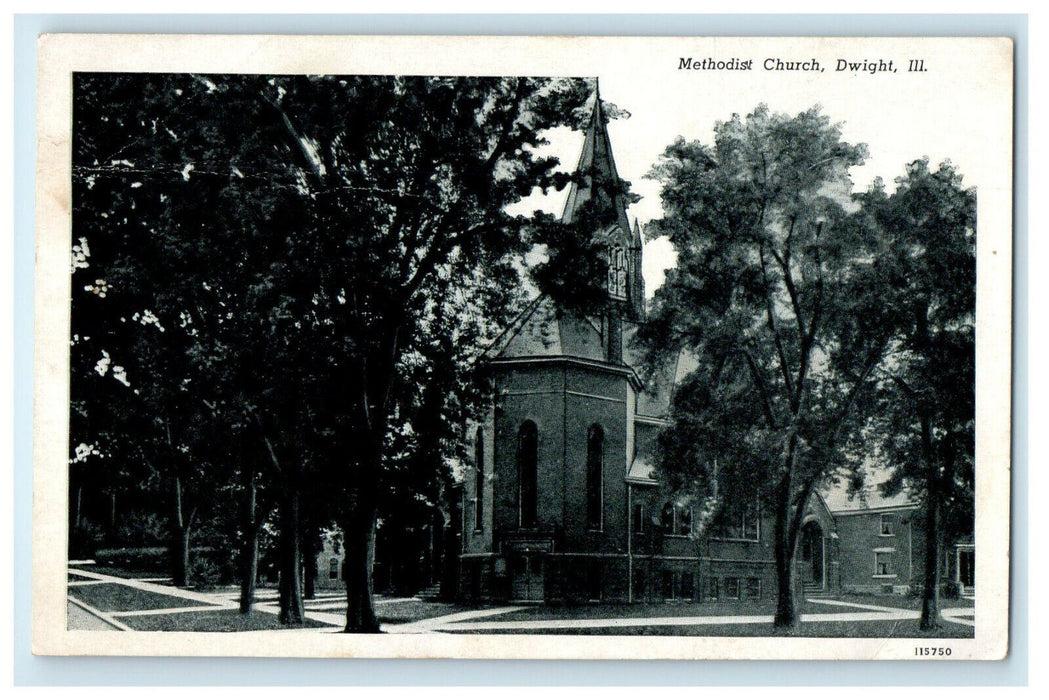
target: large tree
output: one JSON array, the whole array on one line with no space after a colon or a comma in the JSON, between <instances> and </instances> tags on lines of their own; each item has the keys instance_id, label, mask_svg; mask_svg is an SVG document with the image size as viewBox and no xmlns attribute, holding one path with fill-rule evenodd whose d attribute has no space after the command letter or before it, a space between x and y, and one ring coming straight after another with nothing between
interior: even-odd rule
<instances>
[{"instance_id":1,"label":"large tree","mask_svg":"<svg viewBox=\"0 0 1049 700\"><path fill-rule=\"evenodd\" d=\"M805 505L820 484L855 461L844 447L885 342L885 313L858 291L870 282L868 238L851 216L849 169L864 162L866 148L842 141L840 128L814 107L795 116L774 113L762 105L749 115L716 123L712 145L680 139L667 148L652 174L662 182L664 217L649 226L650 235L666 235L678 253L678 264L657 293L652 318L644 332L653 365L667 361L667 352L687 351L697 359L697 368L678 392L672 410L672 426L662 435L663 465L677 483L725 502L760 501L773 512L778 599L774 625L789 629L798 623L793 561Z\"/></svg>"},{"instance_id":2,"label":"large tree","mask_svg":"<svg viewBox=\"0 0 1049 700\"><path fill-rule=\"evenodd\" d=\"M114 251L100 280L127 300L76 322L88 329L116 329L138 308L149 332L119 343L120 362L137 396L151 398L141 409L157 421L158 446L169 445L167 471L180 477L190 465L207 485L217 455L236 462L243 449L214 449L225 431L228 443L255 442L264 466L221 467L224 478L242 486L248 509L256 478L266 478L280 514L282 553L282 619L292 624L302 620L300 574L303 500L319 492L335 504L346 551L347 631L370 632L379 629L370 600L376 514L388 464L385 453L405 356L419 353L434 281L444 279L458 294L473 294L460 276L511 270L506 261L527 251L524 219L507 215L506 206L538 188L564 183L553 171L556 161L534 155L544 129L575 121L588 89L586 81L519 78L152 76L85 76L79 85L74 166L75 225L94 249L96 238ZM168 427L211 411L215 421L206 431L182 427L167 441ZM249 513L244 530L249 539L260 519ZM182 531L184 517L172 516L173 529Z\"/></svg>"},{"instance_id":3,"label":"large tree","mask_svg":"<svg viewBox=\"0 0 1049 700\"><path fill-rule=\"evenodd\" d=\"M877 261L880 299L896 311L893 338L880 372L879 409L871 422L871 435L877 439L884 462L892 469L885 487L888 492L908 490L921 499L924 521L923 604L920 625L923 630L939 627L939 586L942 548L950 539L972 534L974 498L976 224L976 191L962 187L962 177L948 161L931 171L927 158L911 162L890 196L878 180L862 198L863 210L880 239Z\"/></svg>"},{"instance_id":4,"label":"large tree","mask_svg":"<svg viewBox=\"0 0 1049 700\"><path fill-rule=\"evenodd\" d=\"M275 104L287 126L291 142L301 144L304 186L315 200L318 229L327 245L329 264L322 265L318 277L323 303L331 304L332 387L338 390L333 403L356 447L342 467L341 490L344 505L340 519L346 551L347 632L371 632L379 630L371 602L371 576L377 508L383 483L384 452L401 359L418 340L419 318L428 303L427 285L459 257L469 269L524 252L520 221L506 214L505 207L539 186L551 185L553 161L534 157L542 129L571 121L572 109L585 99L583 82L517 78L503 79L375 78L341 81L334 79L295 82Z\"/></svg>"}]
</instances>

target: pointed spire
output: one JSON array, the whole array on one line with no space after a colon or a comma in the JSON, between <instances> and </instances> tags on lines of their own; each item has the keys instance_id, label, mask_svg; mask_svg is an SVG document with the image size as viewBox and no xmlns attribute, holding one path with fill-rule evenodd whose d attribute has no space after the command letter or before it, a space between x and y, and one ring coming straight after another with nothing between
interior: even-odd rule
<instances>
[{"instance_id":1,"label":"pointed spire","mask_svg":"<svg viewBox=\"0 0 1049 700\"><path fill-rule=\"evenodd\" d=\"M606 183L614 188L620 180L615 164L599 91L599 86L595 85L591 115L586 131L583 145L577 165L576 172L586 176L585 183L571 183L562 218L563 223L571 223L575 218L580 208L594 197L595 184ZM610 210L611 218L615 220L625 235L629 235L630 228L626 213L626 201L619 193L611 197L606 196L602 198Z\"/></svg>"}]
</instances>

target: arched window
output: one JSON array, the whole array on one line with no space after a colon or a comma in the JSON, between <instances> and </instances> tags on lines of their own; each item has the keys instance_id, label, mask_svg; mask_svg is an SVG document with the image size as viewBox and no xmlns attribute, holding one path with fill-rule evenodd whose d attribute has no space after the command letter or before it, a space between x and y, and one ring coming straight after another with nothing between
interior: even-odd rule
<instances>
[{"instance_id":1,"label":"arched window","mask_svg":"<svg viewBox=\"0 0 1049 700\"><path fill-rule=\"evenodd\" d=\"M625 299L627 294L627 273L626 256L621 245L617 243L613 243L609 248L608 254L609 258L608 263L608 290L611 296L620 299Z\"/></svg>"},{"instance_id":2,"label":"arched window","mask_svg":"<svg viewBox=\"0 0 1049 700\"><path fill-rule=\"evenodd\" d=\"M521 426L518 435L518 447L517 451L518 463L519 523L521 527L535 527L537 523L538 480L537 475L537 427L533 421L525 421Z\"/></svg>"},{"instance_id":3,"label":"arched window","mask_svg":"<svg viewBox=\"0 0 1049 700\"><path fill-rule=\"evenodd\" d=\"M599 425L595 424L589 428L587 438L586 489L587 528L593 530L600 530L602 526L602 492L603 448L603 430Z\"/></svg>"},{"instance_id":4,"label":"arched window","mask_svg":"<svg viewBox=\"0 0 1049 700\"><path fill-rule=\"evenodd\" d=\"M480 531L483 529L484 495L485 485L484 442L484 435L483 428L478 427L476 432L475 441L475 515L474 524L475 530Z\"/></svg>"}]
</instances>

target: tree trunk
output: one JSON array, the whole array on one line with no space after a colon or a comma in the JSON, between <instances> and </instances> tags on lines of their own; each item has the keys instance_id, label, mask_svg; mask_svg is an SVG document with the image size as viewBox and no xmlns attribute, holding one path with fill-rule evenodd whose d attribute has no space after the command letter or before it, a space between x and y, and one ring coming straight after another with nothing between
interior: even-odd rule
<instances>
[{"instance_id":1,"label":"tree trunk","mask_svg":"<svg viewBox=\"0 0 1049 700\"><path fill-rule=\"evenodd\" d=\"M319 553L312 538L303 542L304 596L304 600L313 600L316 596L315 586L318 573L317 557Z\"/></svg>"},{"instance_id":2,"label":"tree trunk","mask_svg":"<svg viewBox=\"0 0 1049 700\"><path fill-rule=\"evenodd\" d=\"M368 505L350 512L343 527L345 542L344 576L347 592L347 615L345 633L377 633L381 630L373 608L372 593L372 569L374 561L375 531L376 510L374 505ZM374 504L374 500L366 501L361 501Z\"/></svg>"},{"instance_id":3,"label":"tree trunk","mask_svg":"<svg viewBox=\"0 0 1049 700\"><path fill-rule=\"evenodd\" d=\"M299 495L295 493L291 493L281 500L281 538L279 599L280 603L280 623L287 625L302 625L304 618L304 610L301 583L301 566Z\"/></svg>"},{"instance_id":4,"label":"tree trunk","mask_svg":"<svg viewBox=\"0 0 1049 700\"><path fill-rule=\"evenodd\" d=\"M927 476L927 492L925 526L925 555L922 610L919 627L923 630L932 630L940 627L939 583L940 565L939 483L934 464L929 469Z\"/></svg>"},{"instance_id":5,"label":"tree trunk","mask_svg":"<svg viewBox=\"0 0 1049 700\"><path fill-rule=\"evenodd\" d=\"M172 578L175 586L184 587L189 585L190 555L190 546L191 532L189 526L176 526L173 530L171 541L171 554Z\"/></svg>"},{"instance_id":6,"label":"tree trunk","mask_svg":"<svg viewBox=\"0 0 1049 700\"><path fill-rule=\"evenodd\" d=\"M790 529L791 481L789 471L781 483L777 497L774 534L777 583L777 606L774 618L774 627L778 629L793 630L798 626L799 620L795 595L793 563L794 544Z\"/></svg>"},{"instance_id":7,"label":"tree trunk","mask_svg":"<svg viewBox=\"0 0 1049 700\"><path fill-rule=\"evenodd\" d=\"M258 517L256 513L257 503L257 489L254 479L254 472L246 472L242 525L244 535L241 544L241 559L240 563L241 585L239 608L241 613L246 614L251 612L254 601L258 567L258 552L259 530Z\"/></svg>"},{"instance_id":8,"label":"tree trunk","mask_svg":"<svg viewBox=\"0 0 1049 700\"><path fill-rule=\"evenodd\" d=\"M176 475L173 479L174 499L174 506L172 514L171 537L170 555L171 559L171 572L174 585L182 587L189 585L190 535L191 526L190 522L191 518L187 518L184 513L182 487L180 478Z\"/></svg>"},{"instance_id":9,"label":"tree trunk","mask_svg":"<svg viewBox=\"0 0 1049 700\"><path fill-rule=\"evenodd\" d=\"M787 538L785 531L781 535L777 516L776 540L777 607L774 619L774 627L780 629L792 629L797 627L799 620L795 589L792 552L786 551L793 548L786 542Z\"/></svg>"},{"instance_id":10,"label":"tree trunk","mask_svg":"<svg viewBox=\"0 0 1049 700\"><path fill-rule=\"evenodd\" d=\"M253 528L246 533L242 543L241 562L241 587L239 607L239 611L244 614L252 612L253 604L255 599L256 583L258 572L258 530Z\"/></svg>"}]
</instances>

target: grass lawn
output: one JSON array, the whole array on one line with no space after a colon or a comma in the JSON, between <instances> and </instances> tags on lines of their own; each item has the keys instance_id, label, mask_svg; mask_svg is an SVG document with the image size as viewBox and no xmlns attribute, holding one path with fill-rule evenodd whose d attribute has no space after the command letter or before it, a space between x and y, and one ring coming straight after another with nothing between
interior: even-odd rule
<instances>
[{"instance_id":1,"label":"grass lawn","mask_svg":"<svg viewBox=\"0 0 1049 700\"><path fill-rule=\"evenodd\" d=\"M831 596L814 596L814 597L862 604L912 610L920 610L922 605L921 597L903 596L844 594L836 594ZM974 600L963 598L950 599L940 596L940 609L974 607Z\"/></svg>"},{"instance_id":2,"label":"grass lawn","mask_svg":"<svg viewBox=\"0 0 1049 700\"><path fill-rule=\"evenodd\" d=\"M85 581L94 580L90 577L84 576L76 574L70 573L67 576L68 583L69 582Z\"/></svg>"},{"instance_id":3,"label":"grass lawn","mask_svg":"<svg viewBox=\"0 0 1049 700\"><path fill-rule=\"evenodd\" d=\"M113 576L124 578L140 579L145 578L166 578L170 579L170 572L166 571L140 570L125 569L116 567L92 564L90 565L77 565L72 568Z\"/></svg>"},{"instance_id":4,"label":"grass lawn","mask_svg":"<svg viewBox=\"0 0 1049 700\"><path fill-rule=\"evenodd\" d=\"M191 612L117 618L122 622L136 631L151 631L234 632L294 629L280 624L276 615L258 611L248 615L242 615L236 610L217 610L213 611ZM319 628L327 625L307 619L302 628Z\"/></svg>"},{"instance_id":5,"label":"grass lawn","mask_svg":"<svg viewBox=\"0 0 1049 700\"><path fill-rule=\"evenodd\" d=\"M403 624L460 612L482 609L476 606L472 606L417 600L392 602L383 604L380 600L376 600L375 611L380 623L391 624Z\"/></svg>"},{"instance_id":6,"label":"grass lawn","mask_svg":"<svg viewBox=\"0 0 1049 700\"><path fill-rule=\"evenodd\" d=\"M734 615L754 615L773 614L775 610L775 601L727 601L707 603L662 603L623 605L605 604L555 605L536 605L527 607L521 610L485 618L485 620L519 620L566 619L595 619L645 617L680 617Z\"/></svg>"},{"instance_id":7,"label":"grass lawn","mask_svg":"<svg viewBox=\"0 0 1049 700\"><path fill-rule=\"evenodd\" d=\"M775 608L775 601L722 601L706 603L614 605L535 605L517 611L481 618L485 622L559 620L588 620L657 617L700 617L732 615L773 615ZM601 627L566 629L521 629L455 630L455 634L520 634L625 635L748 637L788 636L785 632L775 631L771 623L700 625L645 625L640 621L637 627ZM902 638L973 638L974 627L944 621L940 630L920 631L918 619L906 620L834 622L803 622L798 630L789 636L840 638L853 637ZM834 600L845 598L850 602L889 608L916 610L920 608L920 599L855 595L851 596L834 596ZM870 612L861 609L805 601L801 614L826 613ZM942 603L943 608L970 607L973 601L953 600Z\"/></svg>"},{"instance_id":8,"label":"grass lawn","mask_svg":"<svg viewBox=\"0 0 1049 700\"><path fill-rule=\"evenodd\" d=\"M940 630L928 632L920 630L917 620L878 622L803 623L797 633L792 635L775 631L771 624L705 625L697 626L647 626L607 628L589 628L546 630L490 630L456 631L455 634L545 634L597 636L627 635L725 637L760 637L783 636L836 638L856 637L893 638L972 638L975 632L971 627L945 622Z\"/></svg>"},{"instance_id":9,"label":"grass lawn","mask_svg":"<svg viewBox=\"0 0 1049 700\"><path fill-rule=\"evenodd\" d=\"M178 597L144 591L120 584L112 583L103 583L95 585L75 587L69 590L72 596L103 612L124 612L136 610L157 609L201 606L199 602Z\"/></svg>"}]
</instances>

